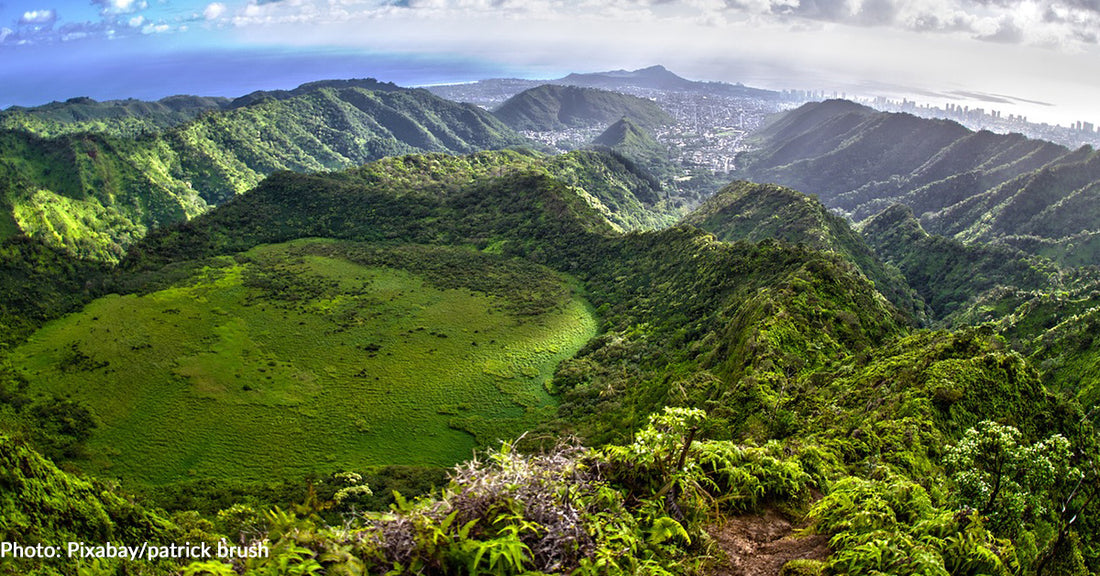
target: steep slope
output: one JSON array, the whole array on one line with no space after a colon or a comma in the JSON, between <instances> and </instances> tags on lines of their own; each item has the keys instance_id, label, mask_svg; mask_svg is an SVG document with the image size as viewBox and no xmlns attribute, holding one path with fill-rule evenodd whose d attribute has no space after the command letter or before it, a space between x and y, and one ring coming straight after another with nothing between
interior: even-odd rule
<instances>
[{"instance_id":1,"label":"steep slope","mask_svg":"<svg viewBox=\"0 0 1100 576\"><path fill-rule=\"evenodd\" d=\"M151 227L185 220L252 187L266 175L279 170L310 171L342 169L390 155L419 151L468 152L519 145L528 142L485 112L473 106L444 101L423 90L410 90L368 80L317 83L279 94L254 94L230 105L228 111L211 113L165 132L131 138L76 133L45 140L20 131L0 132L0 197L5 214L0 217L0 233L5 237L22 231L82 256L112 260Z\"/></svg>"},{"instance_id":2,"label":"steep slope","mask_svg":"<svg viewBox=\"0 0 1100 576\"><path fill-rule=\"evenodd\" d=\"M640 125L649 128L670 124L674 122L671 116L652 101L629 95L597 89L554 85L544 85L520 93L509 99L492 113L513 130L550 131L578 128L606 126L626 116L631 118Z\"/></svg>"},{"instance_id":3,"label":"steep slope","mask_svg":"<svg viewBox=\"0 0 1100 576\"><path fill-rule=\"evenodd\" d=\"M641 166L662 180L670 180L681 173L671 161L668 148L660 143L645 129L640 126L627 115L610 126L592 141L592 146L601 149L606 148Z\"/></svg>"},{"instance_id":4,"label":"steep slope","mask_svg":"<svg viewBox=\"0 0 1100 576\"><path fill-rule=\"evenodd\" d=\"M132 250L123 266L140 268L159 267L166 263L246 250L258 245L309 237L323 237L365 241L390 241L410 243L471 244L508 255L544 251L547 242L571 252L583 252L583 238L591 234L615 234L615 228L581 191L570 187L533 164L534 157L507 151L457 157L430 155L389 158L341 173L303 175L289 172L274 173L253 190L188 223L155 231Z\"/></svg>"},{"instance_id":5,"label":"steep slope","mask_svg":"<svg viewBox=\"0 0 1100 576\"><path fill-rule=\"evenodd\" d=\"M157 137L143 137L135 140L92 134L75 134L43 139L20 131L0 131L0 203L5 209L0 218L10 223L0 227L0 239L24 233L81 257L114 260L121 256L125 246L144 235L149 228L193 217L207 209L208 203L187 182L173 174L159 157L167 150Z\"/></svg>"},{"instance_id":6,"label":"steep slope","mask_svg":"<svg viewBox=\"0 0 1100 576\"><path fill-rule=\"evenodd\" d=\"M843 210L859 222L897 203L910 207L926 230L965 242L997 242L1072 264L1100 263L1100 247L1095 235L1100 228L1100 215L1094 209L1100 181L1100 161L1090 148L1073 151L1045 141L1029 140L1018 134L999 135L988 132L972 132L953 122L922 119L904 114L881 113L850 102L830 101L805 105L783 116L753 138L754 149L740 156L743 178L780 183L819 196L827 207Z\"/></svg>"},{"instance_id":7,"label":"steep slope","mask_svg":"<svg viewBox=\"0 0 1100 576\"><path fill-rule=\"evenodd\" d=\"M144 509L106 483L78 477L63 471L21 442L0 433L0 510L0 539L32 547L38 544L63 547L54 559L5 557L0 574L36 573L46 567L45 573L57 573L78 563L86 566L92 563L69 557L65 547L68 542L81 542L91 546L102 546L107 542L118 543L148 542L150 546L164 546L179 542L187 536L199 544L202 537L213 540L210 536L196 532L188 533L163 518ZM151 574L172 574L179 568L172 562L139 562L112 560L99 563L100 568L138 569Z\"/></svg>"},{"instance_id":8,"label":"steep slope","mask_svg":"<svg viewBox=\"0 0 1100 576\"><path fill-rule=\"evenodd\" d=\"M673 224L680 212L667 204L667 194L658 180L648 171L641 168L629 158L612 151L581 150L546 159L546 169L557 179L584 192L595 200L592 204L605 215L608 220L623 230L647 230L663 228Z\"/></svg>"},{"instance_id":9,"label":"steep slope","mask_svg":"<svg viewBox=\"0 0 1100 576\"><path fill-rule=\"evenodd\" d=\"M526 446L578 434L592 449L568 443L537 457L511 445L455 469L452 485L424 502L397 501L387 514L340 514L339 502L312 493L299 519L275 513L268 527L290 551L327 572L421 568L424 572L493 571L508 574L593 567L593 571L700 573L708 553L701 526L721 516L776 507L810 522L833 546L830 557L801 569L842 573L1086 573L1097 566L1096 434L1078 404L1045 391L1031 362L986 329L913 333L901 315L839 250L818 250L810 243L845 245L815 202L779 189L757 198L728 191L701 218L724 233L768 240L724 242L690 224L622 235L585 189L562 181L545 158L508 150L455 158L437 154L390 158L347 171L316 174L274 173L254 189L189 222L158 230L133 247L116 281L121 293L47 326L22 360L61 359L65 370L32 367L22 373L44 387L62 380L92 396L87 383L122 365L103 365L105 352L141 356L151 329L169 332L189 323L212 323L217 329L187 330L189 341L170 337L160 351L186 357L163 365L180 379L137 379L130 394L103 395L99 400L120 405L151 392L174 395L184 389L240 401L241 410L262 402L283 404L253 425L270 435L285 434L290 462L343 463L342 451L296 450L294 419L329 416L312 405L340 392L301 378L267 355L287 346L313 351L320 370L344 371L347 356L362 364L364 380L390 376L369 366L391 350L370 346L371 321L396 325L401 346L451 349L474 358L489 346L458 313L408 326L390 310L413 316L431 308L419 291L389 275L364 282L359 264L413 267L445 290L428 299L492 297L473 306L484 312L497 306L529 310L576 286L599 316L600 332L554 371L550 386L559 401L555 419L524 440ZM419 396L358 395L313 443L355 439L378 430L347 415L364 409L403 410ZM1000 438L1021 467L1007 472L1003 499L967 489L1001 471L969 462L992 451L980 449ZM152 318L140 331L104 321L104 308L139 301ZM921 231L908 213L879 223L897 236L896 254ZM255 370L260 390L214 386L244 369ZM425 352L415 368L440 374L453 365ZM249 332L228 317L233 313L265 318ZM454 416L474 407L438 404L432 418ZM595 153L569 167L613 166ZM484 559L499 549L517 550L509 564ZM1036 570L1052 557L1079 570ZM523 314L512 326L538 330L544 323ZM320 527L316 514L327 508L338 528ZM242 291L254 297L240 306L224 305ZM304 332L276 346L273 332ZM517 392L511 378L489 397ZM757 206L778 214L777 223L758 217ZM474 363L484 373L500 373L500 364ZM420 425L408 422L389 428L394 436ZM79 335L72 348L50 337ZM784 234L807 241L795 244L771 239ZM600 179L599 175L574 174L576 183ZM313 316L326 317L330 324L309 325ZM308 238L340 236L341 243Z\"/></svg>"},{"instance_id":10,"label":"steep slope","mask_svg":"<svg viewBox=\"0 0 1100 576\"><path fill-rule=\"evenodd\" d=\"M102 263L74 258L66 252L49 246L40 240L24 237L16 237L0 242L0 348L20 341L47 321L76 310L101 289L108 270Z\"/></svg>"},{"instance_id":11,"label":"steep slope","mask_svg":"<svg viewBox=\"0 0 1100 576\"><path fill-rule=\"evenodd\" d=\"M742 181L724 187L681 221L709 231L724 241L746 240L752 242L774 239L793 244L804 244L814 249L834 253L855 264L885 297L920 322L927 321L924 302L909 287L899 272L884 265L871 249L843 218L831 213L818 200L780 186L756 184Z\"/></svg>"},{"instance_id":12,"label":"steep slope","mask_svg":"<svg viewBox=\"0 0 1100 576\"><path fill-rule=\"evenodd\" d=\"M559 369L555 384L565 400L561 411L579 431L595 439L617 438L642 423L648 414L682 392L699 401L741 381L758 382L763 395L781 394L792 378L829 366L906 330L904 318L855 267L836 254L775 242L717 242L707 233L688 226L621 236L580 191L528 166L508 167L512 153L482 154L464 157L414 156L384 160L344 173L311 176L281 173L269 177L256 189L187 224L156 231L135 247L125 264L139 280L168 263L237 252L262 244L316 236L396 243L462 244L509 256L523 257L580 278L594 307L604 316L606 333ZM762 433L784 429L785 423L737 420L736 428ZM688 385L699 370L712 370L720 377ZM629 367L603 361L607 358L634 358Z\"/></svg>"},{"instance_id":13,"label":"steep slope","mask_svg":"<svg viewBox=\"0 0 1100 576\"><path fill-rule=\"evenodd\" d=\"M422 90L408 90L367 80L308 84L294 91L273 95L266 93L254 94L234 102L227 113L207 116L165 135L179 170L191 178L192 185L213 202L220 202L255 185L265 175L278 170L307 171L342 169L390 155L423 151L463 153L526 144L526 140L515 134L486 112L475 107L445 101Z\"/></svg>"},{"instance_id":14,"label":"steep slope","mask_svg":"<svg viewBox=\"0 0 1100 576\"><path fill-rule=\"evenodd\" d=\"M1049 279L1057 274L1057 268L1050 262L1005 246L985 245L969 246L957 240L927 234L908 207L896 205L864 222L860 229L864 237L882 259L898 268L911 286L934 311L936 318L941 319L955 312L965 310L968 303L972 303L988 290L1010 288L1032 290L1049 287Z\"/></svg>"}]
</instances>

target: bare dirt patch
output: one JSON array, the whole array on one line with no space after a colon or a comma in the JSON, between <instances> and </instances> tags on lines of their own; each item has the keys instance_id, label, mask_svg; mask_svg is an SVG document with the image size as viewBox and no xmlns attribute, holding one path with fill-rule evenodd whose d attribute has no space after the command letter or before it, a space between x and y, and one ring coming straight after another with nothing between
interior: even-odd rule
<instances>
[{"instance_id":1,"label":"bare dirt patch","mask_svg":"<svg viewBox=\"0 0 1100 576\"><path fill-rule=\"evenodd\" d=\"M797 527L772 508L757 514L750 514L729 518L722 524L709 527L708 532L725 554L725 558L713 571L713 576L777 576L784 564L795 559L824 560L830 553L827 537L820 535L804 535L796 532Z\"/></svg>"}]
</instances>

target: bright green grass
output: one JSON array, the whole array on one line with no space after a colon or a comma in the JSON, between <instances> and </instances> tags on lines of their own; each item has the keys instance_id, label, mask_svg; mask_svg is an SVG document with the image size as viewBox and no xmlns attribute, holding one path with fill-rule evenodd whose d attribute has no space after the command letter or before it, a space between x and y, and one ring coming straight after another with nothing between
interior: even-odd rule
<instances>
[{"instance_id":1,"label":"bright green grass","mask_svg":"<svg viewBox=\"0 0 1100 576\"><path fill-rule=\"evenodd\" d=\"M386 464L449 465L469 457L474 447L516 436L553 412L554 402L544 387L557 362L575 353L596 331L596 322L585 302L565 289L558 307L538 315L516 316L502 297L462 288L440 289L404 269L362 266L332 255L331 245L308 241L257 248L241 256L217 259L188 281L148 295L109 296L92 302L84 310L47 325L11 355L33 390L70 395L92 407L100 423L88 445L93 456L86 467L95 472L147 484L162 484L192 477L263 480ZM417 248L428 258L458 250ZM321 256L308 249L329 245Z\"/></svg>"}]
</instances>

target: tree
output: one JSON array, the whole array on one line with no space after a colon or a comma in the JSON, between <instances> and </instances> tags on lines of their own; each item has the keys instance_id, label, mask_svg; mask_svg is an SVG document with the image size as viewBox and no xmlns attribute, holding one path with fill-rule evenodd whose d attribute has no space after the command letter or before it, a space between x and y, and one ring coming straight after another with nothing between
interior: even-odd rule
<instances>
[{"instance_id":1,"label":"tree","mask_svg":"<svg viewBox=\"0 0 1100 576\"><path fill-rule=\"evenodd\" d=\"M993 527L1007 535L1015 534L1026 521L1046 514L1055 488L1076 483L1082 478L1081 471L1070 465L1070 441L1058 434L1030 445L1021 440L1021 433L1013 426L1003 426L991 421L983 421L975 428L969 429L958 443L947 450L946 461L957 490L957 500L961 506L971 508L989 518Z\"/></svg>"}]
</instances>

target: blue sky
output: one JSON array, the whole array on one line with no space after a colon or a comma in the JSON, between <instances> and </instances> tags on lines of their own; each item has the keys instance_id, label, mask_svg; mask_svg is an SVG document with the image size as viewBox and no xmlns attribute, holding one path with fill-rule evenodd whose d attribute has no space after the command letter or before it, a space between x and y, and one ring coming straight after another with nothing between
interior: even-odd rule
<instances>
[{"instance_id":1,"label":"blue sky","mask_svg":"<svg viewBox=\"0 0 1100 576\"><path fill-rule=\"evenodd\" d=\"M178 93L237 95L256 89L285 88L320 78L370 76L407 85L475 80L493 76L555 77L568 72L641 67L659 63L688 78L733 81L773 88L815 88L893 94L962 91L1006 95L1055 105L999 105L1006 112L1026 112L1035 119L1064 122L1081 119L1100 123L1100 52L1100 0L287 0L0 0L0 106L37 104L75 96L155 98Z\"/></svg>"}]
</instances>

